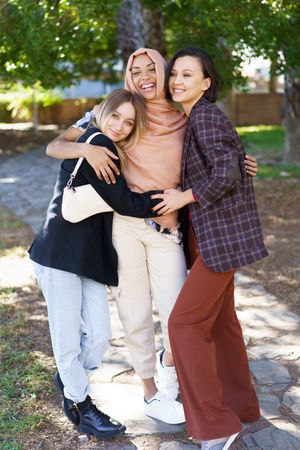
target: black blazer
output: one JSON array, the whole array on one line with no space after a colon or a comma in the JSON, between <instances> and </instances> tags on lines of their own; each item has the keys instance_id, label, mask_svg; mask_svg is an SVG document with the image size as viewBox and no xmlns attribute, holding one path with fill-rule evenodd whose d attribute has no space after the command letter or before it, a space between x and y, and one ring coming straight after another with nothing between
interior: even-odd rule
<instances>
[{"instance_id":1,"label":"black blazer","mask_svg":"<svg viewBox=\"0 0 300 450\"><path fill-rule=\"evenodd\" d=\"M117 254L112 243L112 229L113 211L94 215L78 223L71 223L63 219L61 212L62 192L78 160L63 160L56 183L53 197L49 205L46 218L34 241L29 250L30 258L41 265L66 271L87 277L101 283L114 286L118 285L117 264ZM130 191L122 174L117 177L115 184L108 184L104 181L98 179L92 167L84 159L74 180L73 185L78 186L90 183L106 202L119 214L137 217L152 217L156 215L151 209L160 201L151 200L150 195L156 191L139 194ZM100 134L92 139L91 144L106 147L117 155L117 151L113 143L107 136ZM92 126L79 138L78 142L85 142L90 135L99 130ZM120 167L119 160L115 163Z\"/></svg>"}]
</instances>

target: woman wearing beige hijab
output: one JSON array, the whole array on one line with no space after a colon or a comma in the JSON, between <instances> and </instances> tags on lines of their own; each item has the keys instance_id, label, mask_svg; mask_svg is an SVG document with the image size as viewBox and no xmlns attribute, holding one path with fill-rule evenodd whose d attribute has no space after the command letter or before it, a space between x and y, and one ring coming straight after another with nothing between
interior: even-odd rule
<instances>
[{"instance_id":1,"label":"woman wearing beige hijab","mask_svg":"<svg viewBox=\"0 0 300 450\"><path fill-rule=\"evenodd\" d=\"M168 319L178 295L186 278L186 265L178 227L177 212L166 217L145 221L114 214L113 241L119 257L119 283L117 299L119 314L124 328L126 341L135 371L141 378L145 395L145 413L169 423L179 423L184 421L182 405L175 401L179 392L167 329ZM165 61L157 51L149 49L139 49L130 56L125 75L125 88L133 92L138 92L145 98L148 123L147 129L136 146L126 152L127 163L123 173L131 189L137 192L143 192L154 189L168 189L171 185L175 188L180 186L180 167L186 118L165 99L164 83L165 79ZM156 357L152 301L159 312L162 329L164 350L160 351ZM154 378L156 359L159 376L159 392L155 384Z\"/></svg>"},{"instance_id":2,"label":"woman wearing beige hijab","mask_svg":"<svg viewBox=\"0 0 300 450\"><path fill-rule=\"evenodd\" d=\"M176 375L167 330L168 318L186 277L186 267L176 213L172 213L154 221L114 215L113 237L119 260L119 284L116 296L119 314L124 328L126 341L135 371L141 378L145 396L144 402L145 414L168 423L179 423L185 421L182 405L175 400L178 394ZM131 91L138 92L144 97L148 119L148 127L138 145L126 152L126 165L123 173L131 189L137 192L141 192L153 189L166 189L180 186L180 168L185 121L185 116L166 101L164 87L166 62L156 50L142 48L133 53L128 60L125 78L125 87ZM72 143L82 132L87 122L80 120L77 128L71 127L49 145L47 149L47 155L65 159L85 156L97 173L109 182L114 182L113 170L117 173L109 151L102 148L95 157L95 147L91 150L87 144ZM163 335L163 348L156 356L152 303L157 307L160 317ZM159 378L159 392L154 380L156 361ZM249 173L256 174L256 163L250 160Z\"/></svg>"}]
</instances>

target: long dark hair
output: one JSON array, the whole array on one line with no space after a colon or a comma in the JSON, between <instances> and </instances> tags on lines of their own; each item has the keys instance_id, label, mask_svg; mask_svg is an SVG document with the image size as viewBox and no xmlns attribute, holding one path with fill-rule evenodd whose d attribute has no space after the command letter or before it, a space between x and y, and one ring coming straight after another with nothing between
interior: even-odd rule
<instances>
[{"instance_id":1,"label":"long dark hair","mask_svg":"<svg viewBox=\"0 0 300 450\"><path fill-rule=\"evenodd\" d=\"M218 92L222 85L222 81L220 76L214 64L212 59L208 53L204 49L196 47L189 47L180 50L172 57L168 65L166 75L166 96L168 100L173 100L169 88L169 79L175 62L178 58L186 56L190 56L194 57L198 59L201 65L203 72L205 78L211 78L211 83L210 87L206 90L203 96L205 98L212 103L216 101Z\"/></svg>"}]
</instances>

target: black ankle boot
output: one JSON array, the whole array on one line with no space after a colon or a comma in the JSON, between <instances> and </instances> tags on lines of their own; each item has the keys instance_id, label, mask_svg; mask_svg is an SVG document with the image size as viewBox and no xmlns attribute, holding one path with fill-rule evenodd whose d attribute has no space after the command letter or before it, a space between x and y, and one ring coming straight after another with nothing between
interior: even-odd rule
<instances>
[{"instance_id":1,"label":"black ankle boot","mask_svg":"<svg viewBox=\"0 0 300 450\"><path fill-rule=\"evenodd\" d=\"M104 439L115 437L125 432L126 427L117 421L111 418L98 409L92 402L89 396L87 396L86 400L83 402L75 404L78 409L80 422L79 427L80 431L89 434L96 436L99 438Z\"/></svg>"},{"instance_id":2,"label":"black ankle boot","mask_svg":"<svg viewBox=\"0 0 300 450\"><path fill-rule=\"evenodd\" d=\"M54 382L58 390L62 395L63 400L62 401L62 408L66 416L74 425L78 425L79 423L79 413L74 402L64 396L64 385L62 381L58 372L57 371L53 377Z\"/></svg>"}]
</instances>

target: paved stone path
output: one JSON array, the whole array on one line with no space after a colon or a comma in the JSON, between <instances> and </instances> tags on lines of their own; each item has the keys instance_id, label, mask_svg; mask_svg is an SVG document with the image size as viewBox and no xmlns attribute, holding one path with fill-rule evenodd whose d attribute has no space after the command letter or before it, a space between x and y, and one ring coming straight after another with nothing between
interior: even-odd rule
<instances>
[{"instance_id":1,"label":"paved stone path","mask_svg":"<svg viewBox=\"0 0 300 450\"><path fill-rule=\"evenodd\" d=\"M250 278L237 273L236 278L236 301L238 315L242 325L250 361L251 372L257 388L263 419L245 430L238 442L232 445L231 449L268 450L293 450L300 449L300 369L299 365L300 351L299 341L300 317L289 311L285 305ZM94 397L108 413L126 423L129 435L137 440L141 436L152 436L156 433L165 433L166 438L160 438L158 449L163 450L192 450L199 448L193 443L186 443L176 439L177 433L183 431L183 426L172 426L151 420L143 415L142 390L137 377L133 374L127 349L124 345L122 328L118 318L115 304L111 295L110 304L113 328L112 344L104 359L102 367L91 378ZM0 202L8 207L37 232L40 225L50 198L60 162L46 157L44 148L6 160L0 167ZM22 272L21 283L27 284L30 278L33 283L30 263L24 258L20 260L6 261L6 265L0 264L0 285L9 285L14 270ZM106 449L128 450L149 448L142 439L139 444L131 442L124 445L111 443L104 444ZM161 347L160 328L157 313L154 311L155 327L157 331L157 348ZM80 442L84 443L86 438L79 435Z\"/></svg>"}]
</instances>

